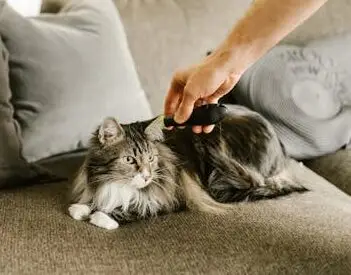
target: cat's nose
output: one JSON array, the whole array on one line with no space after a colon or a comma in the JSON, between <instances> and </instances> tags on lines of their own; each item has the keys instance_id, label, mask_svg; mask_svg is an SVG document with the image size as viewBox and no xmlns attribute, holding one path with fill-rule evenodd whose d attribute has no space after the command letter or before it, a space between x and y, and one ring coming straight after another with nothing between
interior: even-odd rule
<instances>
[{"instance_id":1,"label":"cat's nose","mask_svg":"<svg viewBox=\"0 0 351 275\"><path fill-rule=\"evenodd\" d=\"M149 181L151 179L151 175L149 171L144 169L141 174L142 174L142 178L143 177L145 181Z\"/></svg>"},{"instance_id":2,"label":"cat's nose","mask_svg":"<svg viewBox=\"0 0 351 275\"><path fill-rule=\"evenodd\" d=\"M146 183L150 182L151 178L151 175L143 175L144 180Z\"/></svg>"}]
</instances>

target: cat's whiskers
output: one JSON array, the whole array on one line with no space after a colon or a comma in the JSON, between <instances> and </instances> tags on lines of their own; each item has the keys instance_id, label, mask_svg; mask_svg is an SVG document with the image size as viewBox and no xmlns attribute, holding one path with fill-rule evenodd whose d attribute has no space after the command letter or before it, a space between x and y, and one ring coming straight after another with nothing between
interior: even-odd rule
<instances>
[{"instance_id":1,"label":"cat's whiskers","mask_svg":"<svg viewBox=\"0 0 351 275\"><path fill-rule=\"evenodd\" d=\"M160 172L158 171L154 174L154 178L167 180L171 179L172 181L172 176L170 175L158 173Z\"/></svg>"},{"instance_id":2,"label":"cat's whiskers","mask_svg":"<svg viewBox=\"0 0 351 275\"><path fill-rule=\"evenodd\" d=\"M173 171L171 171L167 169L162 169L164 170L156 170L154 173L155 176L158 177L166 177L164 178L172 177L173 173L174 175ZM170 173L165 173L165 172L169 172Z\"/></svg>"},{"instance_id":3,"label":"cat's whiskers","mask_svg":"<svg viewBox=\"0 0 351 275\"><path fill-rule=\"evenodd\" d=\"M185 162L179 162L176 164L172 164L172 168L175 167L182 167L188 162L183 161ZM167 171L171 170L168 168L164 168L160 169L162 168L157 168L156 171L164 171L169 170Z\"/></svg>"},{"instance_id":4,"label":"cat's whiskers","mask_svg":"<svg viewBox=\"0 0 351 275\"><path fill-rule=\"evenodd\" d=\"M130 178L116 178L108 176L104 177L103 175L102 177L99 177L99 179L91 181L90 179L89 184L95 185L93 184L100 184L119 183L124 183L131 180Z\"/></svg>"}]
</instances>

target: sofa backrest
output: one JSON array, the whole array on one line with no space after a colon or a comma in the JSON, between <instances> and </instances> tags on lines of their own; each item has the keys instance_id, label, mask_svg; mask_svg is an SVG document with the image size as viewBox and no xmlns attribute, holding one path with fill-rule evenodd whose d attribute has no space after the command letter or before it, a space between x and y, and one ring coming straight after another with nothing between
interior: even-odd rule
<instances>
[{"instance_id":1,"label":"sofa backrest","mask_svg":"<svg viewBox=\"0 0 351 275\"><path fill-rule=\"evenodd\" d=\"M236 21L243 15L250 4L250 0L153 0L114 0L123 20L132 54L134 58L141 81L155 114L162 112L163 100L174 71L199 60L206 55L207 51L217 46ZM284 41L289 43L300 44L312 39L345 31L351 28L351 2L347 0L331 0L311 18L295 31L288 36Z\"/></svg>"}]
</instances>

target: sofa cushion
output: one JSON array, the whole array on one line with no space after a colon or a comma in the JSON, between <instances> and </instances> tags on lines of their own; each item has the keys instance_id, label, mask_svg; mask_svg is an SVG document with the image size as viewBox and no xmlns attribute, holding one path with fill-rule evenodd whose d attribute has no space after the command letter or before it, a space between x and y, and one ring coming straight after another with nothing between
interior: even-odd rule
<instances>
[{"instance_id":1,"label":"sofa cushion","mask_svg":"<svg viewBox=\"0 0 351 275\"><path fill-rule=\"evenodd\" d=\"M27 17L31 16L35 16L39 14L40 12L41 7L42 3L42 0L33 0L29 1L25 0L7 0L8 3L18 12L24 16L28 16Z\"/></svg>"},{"instance_id":2,"label":"sofa cushion","mask_svg":"<svg viewBox=\"0 0 351 275\"><path fill-rule=\"evenodd\" d=\"M0 268L4 274L173 274L307 274L351 274L351 198L309 170L293 162L291 168L297 179L312 191L283 198L252 203L244 203L236 204L232 212L221 216L200 214L193 212L185 212L167 215L151 221L138 222L123 226L114 231L106 231L85 222L75 221L66 214L66 202L65 198L67 187L65 183L42 185L0 193L0 209L1 225ZM67 160L66 165L70 166L71 162Z\"/></svg>"},{"instance_id":3,"label":"sofa cushion","mask_svg":"<svg viewBox=\"0 0 351 275\"><path fill-rule=\"evenodd\" d=\"M346 149L344 150L340 150L334 153L329 154L316 158L304 161L305 165L318 174L325 178L339 188L350 195L351 195L351 149Z\"/></svg>"},{"instance_id":4,"label":"sofa cushion","mask_svg":"<svg viewBox=\"0 0 351 275\"><path fill-rule=\"evenodd\" d=\"M139 82L126 40L123 27L118 14L111 0L76 0L67 2L57 14L45 14L32 18L25 18L17 13L8 5L2 1L3 6L0 18L0 33L3 37L10 56L10 77L13 94L12 102L15 108L15 115L22 129L23 141L23 154L28 161L34 161L54 155L86 147L88 141L92 132L105 116L116 116L122 123L151 118L151 113L147 100Z\"/></svg>"},{"instance_id":5,"label":"sofa cushion","mask_svg":"<svg viewBox=\"0 0 351 275\"><path fill-rule=\"evenodd\" d=\"M9 71L8 64L8 53L0 38L0 187L8 187L33 181L38 182L38 181L51 180L56 179L51 174L45 171L38 166L33 164L29 164L22 156L22 142L20 128L14 116L14 111L11 103L12 95L9 85L9 80L8 75Z\"/></svg>"},{"instance_id":6,"label":"sofa cushion","mask_svg":"<svg viewBox=\"0 0 351 275\"><path fill-rule=\"evenodd\" d=\"M311 41L335 35L340 34L347 32L351 30L351 19L350 15L351 3L349 0L334 0L332 1L328 1L312 16L299 26L293 31L284 39L283 43L289 43L301 45L305 45Z\"/></svg>"},{"instance_id":7,"label":"sofa cushion","mask_svg":"<svg viewBox=\"0 0 351 275\"><path fill-rule=\"evenodd\" d=\"M218 1L208 0L183 0L153 1L135 0L131 1L119 0L114 0L123 20L131 51L133 55L142 84L145 89L153 111L157 113L163 112L163 103L173 72L177 69L187 66L202 59L208 50L216 46L225 36L234 23L243 13L252 0L222 0ZM149 39L147 43L143 41Z\"/></svg>"},{"instance_id":8,"label":"sofa cushion","mask_svg":"<svg viewBox=\"0 0 351 275\"><path fill-rule=\"evenodd\" d=\"M351 142L351 65L344 68L338 64L337 60L317 48L286 45L280 45L273 49L259 60L245 72L232 94L237 103L244 105L260 113L270 121L275 129L288 154L297 159L303 159L317 157L337 151Z\"/></svg>"},{"instance_id":9,"label":"sofa cushion","mask_svg":"<svg viewBox=\"0 0 351 275\"><path fill-rule=\"evenodd\" d=\"M171 80L172 75L176 70L190 65L202 59L208 50L215 48L222 40L235 23L245 12L252 0L220 0L216 1L210 0L183 0L153 1L135 0L131 1L121 0L114 0L118 7L125 26L131 51L136 62L141 81L155 113L163 112L163 101ZM334 0L328 2L311 18L295 31L285 38L285 42L298 44L321 37L351 29L350 0ZM153 42L144 43L144 39L149 39Z\"/></svg>"}]
</instances>

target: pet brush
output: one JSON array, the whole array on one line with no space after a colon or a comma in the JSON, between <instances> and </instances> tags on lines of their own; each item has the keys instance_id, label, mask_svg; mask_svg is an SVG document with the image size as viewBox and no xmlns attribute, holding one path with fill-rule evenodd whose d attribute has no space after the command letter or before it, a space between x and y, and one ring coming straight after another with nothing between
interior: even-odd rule
<instances>
[{"instance_id":1,"label":"pet brush","mask_svg":"<svg viewBox=\"0 0 351 275\"><path fill-rule=\"evenodd\" d=\"M176 126L174 127L183 126L200 126L213 125L219 122L224 118L228 111L227 107L222 104L207 104L201 106L194 109L189 119L183 123L179 124L171 117L164 117L164 123L165 127Z\"/></svg>"}]
</instances>

